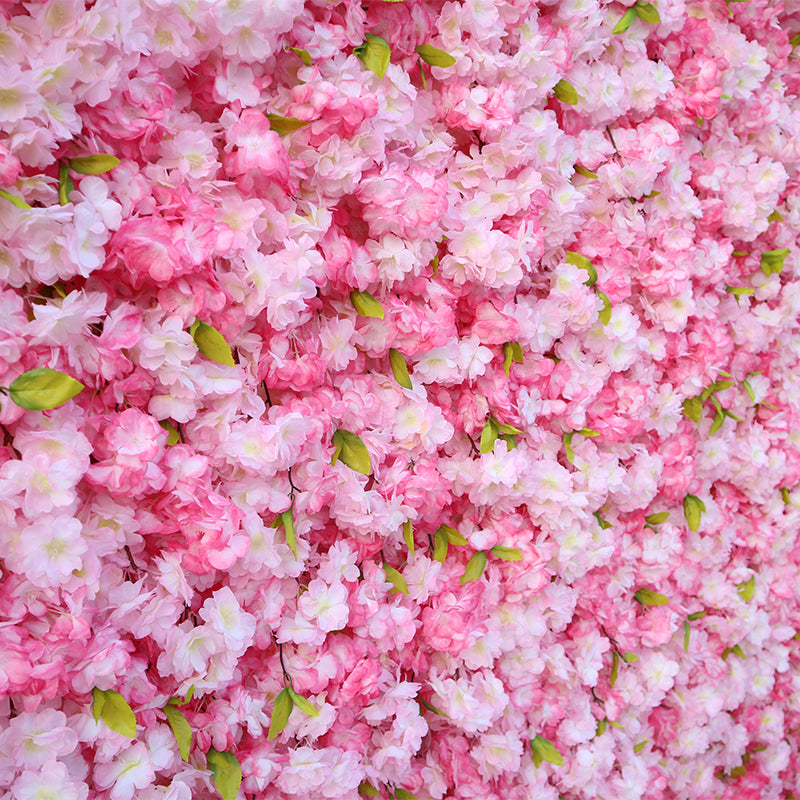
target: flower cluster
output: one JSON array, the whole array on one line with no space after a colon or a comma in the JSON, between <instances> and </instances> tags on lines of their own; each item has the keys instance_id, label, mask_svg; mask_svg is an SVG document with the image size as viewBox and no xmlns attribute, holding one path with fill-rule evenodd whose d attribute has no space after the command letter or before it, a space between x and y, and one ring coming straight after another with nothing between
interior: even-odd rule
<instances>
[{"instance_id":1,"label":"flower cluster","mask_svg":"<svg viewBox=\"0 0 800 800\"><path fill-rule=\"evenodd\" d=\"M800 138L800 5L794 0L496 0L50 0L0 3L0 629L0 796L5 800L339 799L508 800L783 798L800 792ZM65 403L15 403L13 381L47 367L86 387Z\"/></svg>"}]
</instances>

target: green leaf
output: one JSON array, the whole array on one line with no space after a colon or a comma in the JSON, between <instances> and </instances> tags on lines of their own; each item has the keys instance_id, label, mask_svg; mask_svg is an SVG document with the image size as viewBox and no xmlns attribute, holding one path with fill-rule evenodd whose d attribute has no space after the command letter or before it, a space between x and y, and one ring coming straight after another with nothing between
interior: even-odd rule
<instances>
[{"instance_id":1,"label":"green leaf","mask_svg":"<svg viewBox=\"0 0 800 800\"><path fill-rule=\"evenodd\" d=\"M418 64L423 87L424 91L428 89L428 82L426 77L422 59L418 57ZM438 261L438 255L432 263L433 269L433 277L436 277L437 273Z\"/></svg>"},{"instance_id":2,"label":"green leaf","mask_svg":"<svg viewBox=\"0 0 800 800\"><path fill-rule=\"evenodd\" d=\"M612 527L611 524L599 516L598 512L593 512L593 514L597 520L599 525L600 525L601 529L606 530Z\"/></svg>"},{"instance_id":3,"label":"green leaf","mask_svg":"<svg viewBox=\"0 0 800 800\"><path fill-rule=\"evenodd\" d=\"M743 381L743 385L751 401L751 402L755 403L755 394L750 383L746 379Z\"/></svg>"},{"instance_id":4,"label":"green leaf","mask_svg":"<svg viewBox=\"0 0 800 800\"><path fill-rule=\"evenodd\" d=\"M693 621L700 619L707 615L707 611L703 610L703 611L694 612L688 615L688 620Z\"/></svg>"},{"instance_id":5,"label":"green leaf","mask_svg":"<svg viewBox=\"0 0 800 800\"><path fill-rule=\"evenodd\" d=\"M228 366L235 366L231 350L224 338L214 327L196 319L189 331L202 355L213 361Z\"/></svg>"},{"instance_id":6,"label":"green leaf","mask_svg":"<svg viewBox=\"0 0 800 800\"><path fill-rule=\"evenodd\" d=\"M633 747L634 753L639 753L647 744L648 742L649 741L645 740L638 743Z\"/></svg>"},{"instance_id":7,"label":"green leaf","mask_svg":"<svg viewBox=\"0 0 800 800\"><path fill-rule=\"evenodd\" d=\"M84 157L72 158L68 160L69 167L74 171L80 174L89 175L97 175L102 174L111 170L119 164L121 160L114 156L106 153L102 153Z\"/></svg>"},{"instance_id":8,"label":"green leaf","mask_svg":"<svg viewBox=\"0 0 800 800\"><path fill-rule=\"evenodd\" d=\"M394 790L396 800L419 800L416 796L410 792L402 788L398 787Z\"/></svg>"},{"instance_id":9,"label":"green leaf","mask_svg":"<svg viewBox=\"0 0 800 800\"><path fill-rule=\"evenodd\" d=\"M622 725L617 721L613 721L609 720L608 724L615 728L620 729L622 729Z\"/></svg>"},{"instance_id":10,"label":"green leaf","mask_svg":"<svg viewBox=\"0 0 800 800\"><path fill-rule=\"evenodd\" d=\"M598 179L599 176L595 173L584 167L578 164L574 164L574 171L584 177L592 179Z\"/></svg>"},{"instance_id":11,"label":"green leaf","mask_svg":"<svg viewBox=\"0 0 800 800\"><path fill-rule=\"evenodd\" d=\"M413 527L411 521L409 520L404 522L402 528L403 534L403 538L408 548L411 555L413 556L415 552L415 545L413 533Z\"/></svg>"},{"instance_id":12,"label":"green leaf","mask_svg":"<svg viewBox=\"0 0 800 800\"><path fill-rule=\"evenodd\" d=\"M439 528L434 534L434 539L433 560L444 563L447 555L449 543L447 537Z\"/></svg>"},{"instance_id":13,"label":"green leaf","mask_svg":"<svg viewBox=\"0 0 800 800\"><path fill-rule=\"evenodd\" d=\"M452 66L456 63L456 59L451 55L445 51L426 43L415 48L421 59L431 66L444 67L448 67Z\"/></svg>"},{"instance_id":14,"label":"green leaf","mask_svg":"<svg viewBox=\"0 0 800 800\"><path fill-rule=\"evenodd\" d=\"M74 185L69 173L69 167L67 163L60 163L58 174L58 193L60 205L67 205L70 201L69 196L70 192L74 190Z\"/></svg>"},{"instance_id":15,"label":"green leaf","mask_svg":"<svg viewBox=\"0 0 800 800\"><path fill-rule=\"evenodd\" d=\"M666 521L670 515L670 512L657 512L659 513L650 514L645 517L646 522L652 525L657 525L662 523Z\"/></svg>"},{"instance_id":16,"label":"green leaf","mask_svg":"<svg viewBox=\"0 0 800 800\"><path fill-rule=\"evenodd\" d=\"M693 495L687 494L684 499L683 503L684 509L684 514L689 527L693 532L697 532L701 523L702 513L706 511L706 507L701 499Z\"/></svg>"},{"instance_id":17,"label":"green leaf","mask_svg":"<svg viewBox=\"0 0 800 800\"><path fill-rule=\"evenodd\" d=\"M468 540L453 527L446 525L441 525L438 531L442 533L446 538L449 544L460 546L466 546L469 544Z\"/></svg>"},{"instance_id":18,"label":"green leaf","mask_svg":"<svg viewBox=\"0 0 800 800\"><path fill-rule=\"evenodd\" d=\"M385 573L388 581L395 587L389 592L393 594L398 593L408 595L409 593L407 582L399 571L388 565L384 564L383 567Z\"/></svg>"},{"instance_id":19,"label":"green leaf","mask_svg":"<svg viewBox=\"0 0 800 800\"><path fill-rule=\"evenodd\" d=\"M383 78L390 61L391 51L387 42L381 37L369 33L365 34L366 41L361 45L354 48L354 52L364 65L380 78Z\"/></svg>"},{"instance_id":20,"label":"green leaf","mask_svg":"<svg viewBox=\"0 0 800 800\"><path fill-rule=\"evenodd\" d=\"M571 444L574 435L574 431L572 431L563 433L563 443L567 459L571 464L574 463L574 458L575 454Z\"/></svg>"},{"instance_id":21,"label":"green leaf","mask_svg":"<svg viewBox=\"0 0 800 800\"><path fill-rule=\"evenodd\" d=\"M557 766L563 766L564 762L561 755L550 741L538 735L531 740L532 756L535 766L539 767L543 761Z\"/></svg>"},{"instance_id":22,"label":"green leaf","mask_svg":"<svg viewBox=\"0 0 800 800\"><path fill-rule=\"evenodd\" d=\"M694 396L683 401L682 406L684 415L692 421L696 423L699 422L702 416L703 402L700 396Z\"/></svg>"},{"instance_id":23,"label":"green leaf","mask_svg":"<svg viewBox=\"0 0 800 800\"><path fill-rule=\"evenodd\" d=\"M660 16L655 6L644 0L637 0L633 7L637 17L643 21L650 24L656 24L660 22Z\"/></svg>"},{"instance_id":24,"label":"green leaf","mask_svg":"<svg viewBox=\"0 0 800 800\"><path fill-rule=\"evenodd\" d=\"M187 720L182 712L172 705L168 705L163 709L178 745L180 755L183 760L188 762L191 746L192 734L192 730Z\"/></svg>"},{"instance_id":25,"label":"green leaf","mask_svg":"<svg viewBox=\"0 0 800 800\"><path fill-rule=\"evenodd\" d=\"M737 257L745 257L749 255L748 251L745 251L736 250L732 251L732 256Z\"/></svg>"},{"instance_id":26,"label":"green leaf","mask_svg":"<svg viewBox=\"0 0 800 800\"><path fill-rule=\"evenodd\" d=\"M371 797L380 797L380 791L373 786L368 781L364 780L359 784L358 788L358 792L363 795Z\"/></svg>"},{"instance_id":27,"label":"green leaf","mask_svg":"<svg viewBox=\"0 0 800 800\"><path fill-rule=\"evenodd\" d=\"M389 357L394 377L397 383L405 388L409 389L413 388L408 369L407 363L403 355L396 348L390 348L389 353Z\"/></svg>"},{"instance_id":28,"label":"green leaf","mask_svg":"<svg viewBox=\"0 0 800 800\"><path fill-rule=\"evenodd\" d=\"M493 452L494 446L498 437L499 432L497 426L492 418L489 418L482 431L480 439L480 453L485 454Z\"/></svg>"},{"instance_id":29,"label":"green leaf","mask_svg":"<svg viewBox=\"0 0 800 800\"><path fill-rule=\"evenodd\" d=\"M282 136L292 132L308 125L308 122L296 118L283 116L270 113L266 115L270 125L270 129Z\"/></svg>"},{"instance_id":30,"label":"green leaf","mask_svg":"<svg viewBox=\"0 0 800 800\"><path fill-rule=\"evenodd\" d=\"M613 688L617 680L619 671L619 665L620 661L619 656L616 651L612 651L612 666L609 681L610 687Z\"/></svg>"},{"instance_id":31,"label":"green leaf","mask_svg":"<svg viewBox=\"0 0 800 800\"><path fill-rule=\"evenodd\" d=\"M630 652L624 652L622 658L627 663L633 663L637 661L639 657L635 654Z\"/></svg>"},{"instance_id":32,"label":"green leaf","mask_svg":"<svg viewBox=\"0 0 800 800\"><path fill-rule=\"evenodd\" d=\"M790 249L779 249L777 250L767 251L761 254L761 268L765 275L776 274L780 274L782 271L785 257L789 254Z\"/></svg>"},{"instance_id":33,"label":"green leaf","mask_svg":"<svg viewBox=\"0 0 800 800\"><path fill-rule=\"evenodd\" d=\"M578 97L577 92L572 84L567 81L562 79L557 82L553 89L553 92L556 98L567 104L574 105L578 103Z\"/></svg>"},{"instance_id":34,"label":"green leaf","mask_svg":"<svg viewBox=\"0 0 800 800\"><path fill-rule=\"evenodd\" d=\"M0 197L6 200L19 209L30 209L33 207L19 197L8 192L0 188Z\"/></svg>"},{"instance_id":35,"label":"green leaf","mask_svg":"<svg viewBox=\"0 0 800 800\"><path fill-rule=\"evenodd\" d=\"M711 426L709 430L709 435L712 435L718 431L721 427L725 419L725 415L721 409L717 409Z\"/></svg>"},{"instance_id":36,"label":"green leaf","mask_svg":"<svg viewBox=\"0 0 800 800\"><path fill-rule=\"evenodd\" d=\"M100 690L95 687L93 691L93 715L95 719L102 719L108 727L118 733L129 738L135 738L137 725L136 716L127 702L119 693L113 690Z\"/></svg>"},{"instance_id":37,"label":"green leaf","mask_svg":"<svg viewBox=\"0 0 800 800\"><path fill-rule=\"evenodd\" d=\"M606 731L607 727L607 721L604 717L603 719L599 720L597 725L596 732L595 736L600 736Z\"/></svg>"},{"instance_id":38,"label":"green leaf","mask_svg":"<svg viewBox=\"0 0 800 800\"><path fill-rule=\"evenodd\" d=\"M576 432L588 438L594 438L600 435L598 431L584 427L580 429Z\"/></svg>"},{"instance_id":39,"label":"green leaf","mask_svg":"<svg viewBox=\"0 0 800 800\"><path fill-rule=\"evenodd\" d=\"M566 262L586 271L589 276L588 280L583 284L591 287L595 285L598 279L598 273L588 258L574 251L566 251Z\"/></svg>"},{"instance_id":40,"label":"green leaf","mask_svg":"<svg viewBox=\"0 0 800 800\"><path fill-rule=\"evenodd\" d=\"M781 487L780 491L782 499L785 505L790 505L791 501L789 489L786 487Z\"/></svg>"},{"instance_id":41,"label":"green leaf","mask_svg":"<svg viewBox=\"0 0 800 800\"><path fill-rule=\"evenodd\" d=\"M350 294L351 301L355 309L360 316L383 319L385 315L382 307L378 301L368 292L364 292L353 290Z\"/></svg>"},{"instance_id":42,"label":"green leaf","mask_svg":"<svg viewBox=\"0 0 800 800\"><path fill-rule=\"evenodd\" d=\"M296 539L293 520L293 502L292 506L287 510L281 513L281 521L284 527L287 546L289 546L296 560L297 558L297 552Z\"/></svg>"},{"instance_id":43,"label":"green leaf","mask_svg":"<svg viewBox=\"0 0 800 800\"><path fill-rule=\"evenodd\" d=\"M462 586L468 583L479 579L483 573L487 559L485 551L477 551L470 559L460 580Z\"/></svg>"},{"instance_id":44,"label":"green leaf","mask_svg":"<svg viewBox=\"0 0 800 800\"><path fill-rule=\"evenodd\" d=\"M276 738L285 728L288 722L293 706L293 701L288 688L284 688L277 696L274 703L268 736L270 741Z\"/></svg>"},{"instance_id":45,"label":"green leaf","mask_svg":"<svg viewBox=\"0 0 800 800\"><path fill-rule=\"evenodd\" d=\"M296 693L291 687L286 687L294 706L298 707L302 712L308 716L315 717L319 717L319 712L308 699Z\"/></svg>"},{"instance_id":46,"label":"green leaf","mask_svg":"<svg viewBox=\"0 0 800 800\"><path fill-rule=\"evenodd\" d=\"M176 427L168 420L161 420L159 423L162 428L168 432L167 446L172 446L176 444L180 441L180 435Z\"/></svg>"},{"instance_id":47,"label":"green leaf","mask_svg":"<svg viewBox=\"0 0 800 800\"><path fill-rule=\"evenodd\" d=\"M338 457L345 464L355 471L368 476L371 472L371 466L369 453L364 443L359 436L343 429L339 429L333 434L332 443L337 449Z\"/></svg>"},{"instance_id":48,"label":"green leaf","mask_svg":"<svg viewBox=\"0 0 800 800\"><path fill-rule=\"evenodd\" d=\"M23 373L12 382L9 388L10 397L17 405L28 410L46 410L58 407L73 398L85 388L83 384L67 374L48 368L37 368Z\"/></svg>"},{"instance_id":49,"label":"green leaf","mask_svg":"<svg viewBox=\"0 0 800 800\"><path fill-rule=\"evenodd\" d=\"M611 318L612 308L611 303L607 295L603 292L597 291L597 297L604 303L604 307L598 314L599 321L604 325L608 324Z\"/></svg>"},{"instance_id":50,"label":"green leaf","mask_svg":"<svg viewBox=\"0 0 800 800\"><path fill-rule=\"evenodd\" d=\"M308 51L302 48L290 47L289 50L299 57L305 66L311 66L313 62L310 55Z\"/></svg>"},{"instance_id":51,"label":"green leaf","mask_svg":"<svg viewBox=\"0 0 800 800\"><path fill-rule=\"evenodd\" d=\"M792 47L796 47L800 42L800 34L795 35L789 39L789 43Z\"/></svg>"},{"instance_id":52,"label":"green leaf","mask_svg":"<svg viewBox=\"0 0 800 800\"><path fill-rule=\"evenodd\" d=\"M521 551L517 548L512 548L499 545L495 545L490 552L495 556L506 561L521 561L523 558Z\"/></svg>"},{"instance_id":53,"label":"green leaf","mask_svg":"<svg viewBox=\"0 0 800 800\"><path fill-rule=\"evenodd\" d=\"M518 342L515 341L505 342L503 346L504 362L504 370L507 377L510 375L510 369L511 363L523 363L523 352L521 347Z\"/></svg>"},{"instance_id":54,"label":"green leaf","mask_svg":"<svg viewBox=\"0 0 800 800\"><path fill-rule=\"evenodd\" d=\"M685 621L684 626L684 651L688 653L690 638L691 627L689 621Z\"/></svg>"},{"instance_id":55,"label":"green leaf","mask_svg":"<svg viewBox=\"0 0 800 800\"><path fill-rule=\"evenodd\" d=\"M496 427L500 433L508 435L522 434L523 431L515 427L508 424L499 422L494 417L490 417Z\"/></svg>"},{"instance_id":56,"label":"green leaf","mask_svg":"<svg viewBox=\"0 0 800 800\"><path fill-rule=\"evenodd\" d=\"M730 380L716 380L710 384L708 388L713 392L723 391L728 388L734 385L734 381Z\"/></svg>"},{"instance_id":57,"label":"green leaf","mask_svg":"<svg viewBox=\"0 0 800 800\"><path fill-rule=\"evenodd\" d=\"M240 764L234 755L229 752L221 752L211 747L207 754L208 766L212 773L215 784L223 800L235 800L242 781L242 772Z\"/></svg>"},{"instance_id":58,"label":"green leaf","mask_svg":"<svg viewBox=\"0 0 800 800\"><path fill-rule=\"evenodd\" d=\"M737 585L737 590L741 598L746 602L750 602L754 596L755 584L755 576L753 576L747 581Z\"/></svg>"},{"instance_id":59,"label":"green leaf","mask_svg":"<svg viewBox=\"0 0 800 800\"><path fill-rule=\"evenodd\" d=\"M630 6L625 12L621 19L617 23L612 31L613 34L621 34L626 32L637 16L635 9Z\"/></svg>"},{"instance_id":60,"label":"green leaf","mask_svg":"<svg viewBox=\"0 0 800 800\"><path fill-rule=\"evenodd\" d=\"M644 606L661 606L669 603L669 599L664 595L645 588L641 588L635 592L635 599Z\"/></svg>"},{"instance_id":61,"label":"green leaf","mask_svg":"<svg viewBox=\"0 0 800 800\"><path fill-rule=\"evenodd\" d=\"M191 685L185 697L185 699L181 700L178 697L174 696L169 700L169 705L180 706L184 706L191 702L195 692L195 686Z\"/></svg>"},{"instance_id":62,"label":"green leaf","mask_svg":"<svg viewBox=\"0 0 800 800\"><path fill-rule=\"evenodd\" d=\"M447 715L443 712L432 705L423 699L419 697L417 697L418 702L425 708L435 714L441 716L446 717Z\"/></svg>"},{"instance_id":63,"label":"green leaf","mask_svg":"<svg viewBox=\"0 0 800 800\"><path fill-rule=\"evenodd\" d=\"M775 210L767 217L768 222L785 221L782 215L779 211Z\"/></svg>"},{"instance_id":64,"label":"green leaf","mask_svg":"<svg viewBox=\"0 0 800 800\"><path fill-rule=\"evenodd\" d=\"M508 447L509 452L513 450L517 447L515 435L511 434L500 434L498 438L503 441L505 441Z\"/></svg>"}]
</instances>

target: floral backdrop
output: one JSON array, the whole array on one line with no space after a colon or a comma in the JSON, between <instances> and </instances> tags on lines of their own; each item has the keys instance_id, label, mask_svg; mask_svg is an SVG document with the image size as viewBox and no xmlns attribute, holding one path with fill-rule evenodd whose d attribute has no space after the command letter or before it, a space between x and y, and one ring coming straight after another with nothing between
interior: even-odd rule
<instances>
[{"instance_id":1,"label":"floral backdrop","mask_svg":"<svg viewBox=\"0 0 800 800\"><path fill-rule=\"evenodd\" d=\"M800 793L800 574L800 198L800 1L642 0L397 0L1 0L0 5L0 725L0 797L4 800L474 798L478 800L791 798Z\"/></svg>"}]
</instances>

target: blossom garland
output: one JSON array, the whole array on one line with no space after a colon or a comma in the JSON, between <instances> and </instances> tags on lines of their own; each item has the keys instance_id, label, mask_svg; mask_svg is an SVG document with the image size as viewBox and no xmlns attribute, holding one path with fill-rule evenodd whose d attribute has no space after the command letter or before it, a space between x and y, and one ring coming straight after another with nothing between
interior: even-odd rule
<instances>
[{"instance_id":1,"label":"blossom garland","mask_svg":"<svg viewBox=\"0 0 800 800\"><path fill-rule=\"evenodd\" d=\"M0 423L0 796L5 800L329 799L788 798L800 790L799 562L800 496L800 99L800 4L796 0L609 2L598 0L224 0L5 0L0 6Z\"/></svg>"}]
</instances>

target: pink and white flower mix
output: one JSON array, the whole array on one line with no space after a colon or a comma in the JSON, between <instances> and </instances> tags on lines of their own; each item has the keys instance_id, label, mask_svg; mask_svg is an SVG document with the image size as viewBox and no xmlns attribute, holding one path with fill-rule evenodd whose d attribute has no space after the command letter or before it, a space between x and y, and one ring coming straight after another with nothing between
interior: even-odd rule
<instances>
[{"instance_id":1,"label":"pink and white flower mix","mask_svg":"<svg viewBox=\"0 0 800 800\"><path fill-rule=\"evenodd\" d=\"M87 388L53 410L28 410L0 396L0 799L202 800L211 797L328 800L364 797L479 800L789 798L800 792L800 60L800 1L693 0L427 0L1 0L0 13L0 384L43 366L71 375ZM214 358L195 321L210 338L234 357ZM91 168L95 154L110 154L113 167Z\"/></svg>"}]
</instances>

